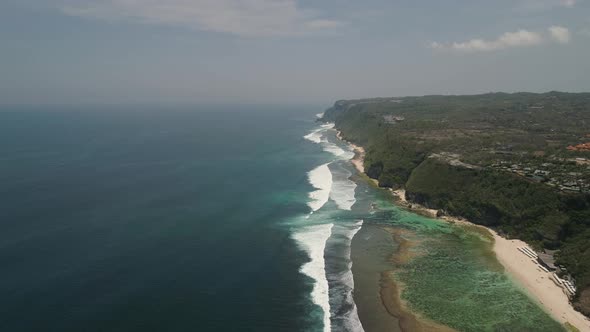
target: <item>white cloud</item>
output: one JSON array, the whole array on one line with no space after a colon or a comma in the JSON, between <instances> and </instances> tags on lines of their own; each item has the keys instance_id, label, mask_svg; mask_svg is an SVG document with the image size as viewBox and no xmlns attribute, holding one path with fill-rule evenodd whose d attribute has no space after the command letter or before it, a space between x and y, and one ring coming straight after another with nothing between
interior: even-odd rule
<instances>
[{"instance_id":1,"label":"white cloud","mask_svg":"<svg viewBox=\"0 0 590 332\"><path fill-rule=\"evenodd\" d=\"M556 8L573 8L578 2L578 0L521 0L517 8L521 10L528 11L548 10Z\"/></svg>"},{"instance_id":2,"label":"white cloud","mask_svg":"<svg viewBox=\"0 0 590 332\"><path fill-rule=\"evenodd\" d=\"M508 32L503 34L495 40L486 40L478 38L463 42L444 43L436 42L431 43L430 47L437 50L447 50L468 53L494 51L502 50L510 48L535 46L549 41L553 41L562 44L566 44L570 42L571 36L569 29L561 26L552 26L547 29L547 33L534 32L522 29L515 32Z\"/></svg>"},{"instance_id":3,"label":"white cloud","mask_svg":"<svg viewBox=\"0 0 590 332\"><path fill-rule=\"evenodd\" d=\"M561 0L560 3L561 6L568 7L573 7L578 2L575 0Z\"/></svg>"},{"instance_id":4,"label":"white cloud","mask_svg":"<svg viewBox=\"0 0 590 332\"><path fill-rule=\"evenodd\" d=\"M435 49L446 49L464 52L477 52L492 51L515 47L520 47L537 45L542 43L543 39L541 35L537 33L524 30L520 30L515 32L509 32L505 33L498 38L494 40L489 41L481 39L474 39L464 42L456 42L448 44L435 42L431 44L431 47Z\"/></svg>"},{"instance_id":5,"label":"white cloud","mask_svg":"<svg viewBox=\"0 0 590 332\"><path fill-rule=\"evenodd\" d=\"M331 29L341 26L342 22L321 17L313 10L299 8L296 0L110 0L106 1L94 0L69 0L71 3L60 8L66 15L108 20L123 20L142 23L187 27L194 29L234 34L242 36L274 36L297 35L324 29Z\"/></svg>"},{"instance_id":6,"label":"white cloud","mask_svg":"<svg viewBox=\"0 0 590 332\"><path fill-rule=\"evenodd\" d=\"M559 26L553 26L548 29L552 38L556 41L560 43L569 43L570 39L571 39L570 32L567 28Z\"/></svg>"},{"instance_id":7,"label":"white cloud","mask_svg":"<svg viewBox=\"0 0 590 332\"><path fill-rule=\"evenodd\" d=\"M344 23L339 21L322 19L317 19L319 20L312 20L305 23L306 27L310 28L311 29L328 29L340 27L344 25Z\"/></svg>"}]
</instances>

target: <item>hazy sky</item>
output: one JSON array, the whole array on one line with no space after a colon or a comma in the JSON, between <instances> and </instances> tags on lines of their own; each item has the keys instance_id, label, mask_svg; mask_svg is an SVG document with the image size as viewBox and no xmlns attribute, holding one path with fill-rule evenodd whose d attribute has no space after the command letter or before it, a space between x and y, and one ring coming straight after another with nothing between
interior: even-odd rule
<instances>
[{"instance_id":1,"label":"hazy sky","mask_svg":"<svg viewBox=\"0 0 590 332\"><path fill-rule=\"evenodd\" d=\"M1 0L0 5L0 104L177 102L184 103L284 102L329 103L336 99L366 97L435 94L460 94L496 91L590 91L590 0L404 0L79 0Z\"/></svg>"}]
</instances>

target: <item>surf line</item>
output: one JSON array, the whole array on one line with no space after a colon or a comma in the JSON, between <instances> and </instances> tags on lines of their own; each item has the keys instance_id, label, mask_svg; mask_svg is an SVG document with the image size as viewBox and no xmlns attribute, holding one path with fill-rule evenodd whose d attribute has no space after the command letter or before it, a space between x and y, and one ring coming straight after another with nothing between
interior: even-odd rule
<instances>
[{"instance_id":1,"label":"surf line","mask_svg":"<svg viewBox=\"0 0 590 332\"><path fill-rule=\"evenodd\" d=\"M329 293L329 287L325 267L324 253L327 240L330 238L333 224L325 224L307 227L293 234L293 238L304 251L306 251L311 261L306 263L300 268L300 272L308 276L314 280L313 289L311 293L312 302L321 308L323 312L323 323L325 332L331 331Z\"/></svg>"},{"instance_id":2,"label":"surf line","mask_svg":"<svg viewBox=\"0 0 590 332\"><path fill-rule=\"evenodd\" d=\"M327 203L330 198L330 194L333 182L332 174L329 166L327 166L331 163L326 163L317 167L308 173L308 178L309 182L316 190L309 193L310 200L308 203L308 205L312 211L311 211L310 215L321 208Z\"/></svg>"}]
</instances>

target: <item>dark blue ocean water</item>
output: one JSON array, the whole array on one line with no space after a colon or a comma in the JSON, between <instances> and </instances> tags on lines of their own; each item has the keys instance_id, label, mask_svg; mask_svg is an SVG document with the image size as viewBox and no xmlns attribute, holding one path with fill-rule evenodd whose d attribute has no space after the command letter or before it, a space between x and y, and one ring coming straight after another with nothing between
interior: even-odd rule
<instances>
[{"instance_id":1,"label":"dark blue ocean water","mask_svg":"<svg viewBox=\"0 0 590 332\"><path fill-rule=\"evenodd\" d=\"M477 234L469 237L464 229L403 211L391 204L389 194L375 189L357 175L350 162L351 148L337 138L333 125L314 122L320 107L104 107L84 108L3 108L0 112L0 331L340 331L363 332L356 305L364 323L374 323L373 309L382 302L376 290L379 280L382 263L371 257L368 272L352 277L351 242L364 223L409 230L419 247L423 242L429 255L419 255L403 268L390 266L404 283L403 299L425 317L465 330L495 329L522 331L531 327L557 331L560 327L513 285L498 269L477 263L490 256L478 249L488 245ZM394 247L373 242L370 228L357 240L356 254L371 249L390 265ZM448 301L439 294L449 294L449 285L457 285L452 294L470 301ZM354 301L355 280L366 280L357 285L359 304ZM441 260L456 268L440 270ZM501 307L490 298L504 299ZM387 329L398 327L387 320ZM480 280L494 280L496 287Z\"/></svg>"},{"instance_id":2,"label":"dark blue ocean water","mask_svg":"<svg viewBox=\"0 0 590 332\"><path fill-rule=\"evenodd\" d=\"M311 188L306 173L326 160L326 153L301 137L315 126L314 115L322 110L314 107L218 107L134 108L109 106L88 108L2 109L0 115L0 331L300 331L318 328L317 308L309 302L313 284L299 270L308 259L307 254L296 245L284 221L309 212L306 202Z\"/></svg>"}]
</instances>

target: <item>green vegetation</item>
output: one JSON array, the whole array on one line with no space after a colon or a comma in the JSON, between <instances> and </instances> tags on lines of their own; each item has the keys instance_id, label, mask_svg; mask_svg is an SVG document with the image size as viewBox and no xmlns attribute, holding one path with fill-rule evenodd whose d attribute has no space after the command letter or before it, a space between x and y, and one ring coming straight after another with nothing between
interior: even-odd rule
<instances>
[{"instance_id":1,"label":"green vegetation","mask_svg":"<svg viewBox=\"0 0 590 332\"><path fill-rule=\"evenodd\" d=\"M379 180L380 185L386 187L405 187L408 199L481 224L493 227L506 235L523 239L539 249L557 250L557 263L562 264L575 279L578 291L574 298L577 308L590 316L590 168L590 151L574 151L566 147L590 142L590 94L574 94L551 92L544 94L519 93L515 94L500 93L470 96L432 96L339 101L325 113L324 120L335 122L343 137L366 148L365 168L368 176Z\"/></svg>"}]
</instances>

